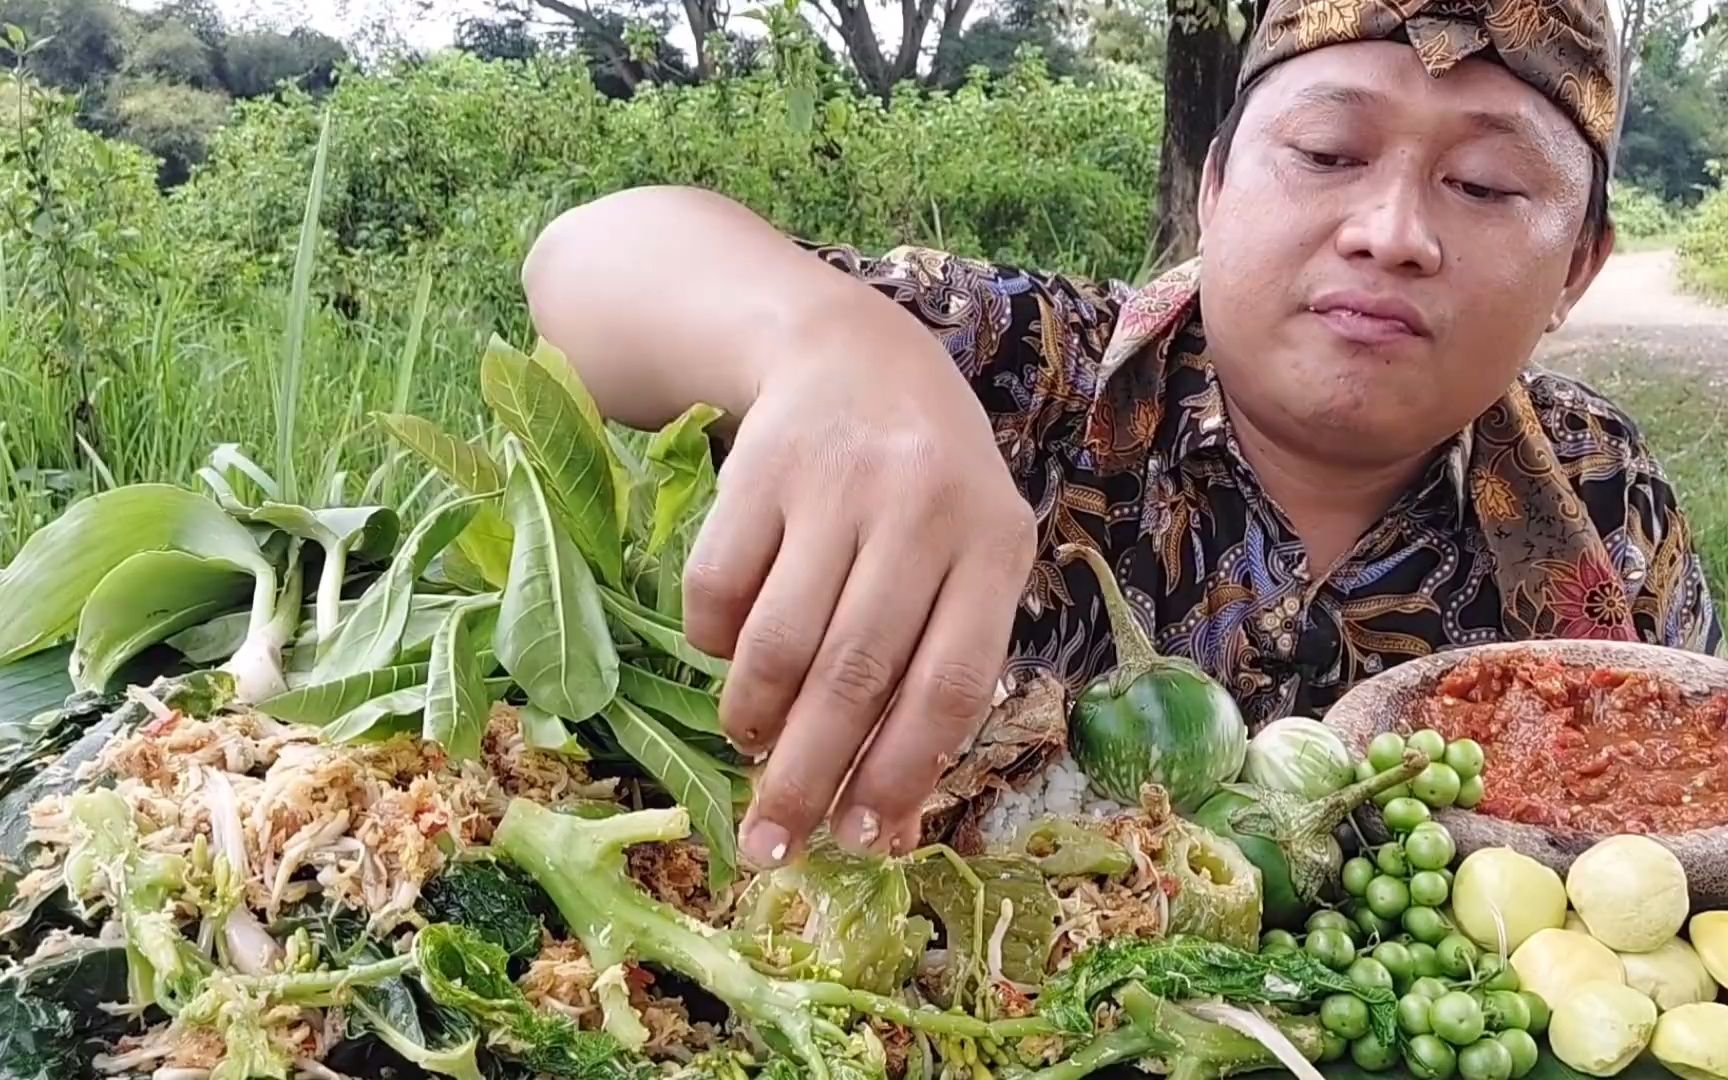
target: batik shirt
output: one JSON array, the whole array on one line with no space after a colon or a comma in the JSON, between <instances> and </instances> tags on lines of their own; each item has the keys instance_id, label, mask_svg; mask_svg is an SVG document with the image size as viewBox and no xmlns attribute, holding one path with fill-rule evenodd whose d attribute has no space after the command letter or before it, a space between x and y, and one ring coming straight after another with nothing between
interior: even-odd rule
<instances>
[{"instance_id":1,"label":"batik shirt","mask_svg":"<svg viewBox=\"0 0 1728 1080\"><path fill-rule=\"evenodd\" d=\"M1450 647L1545 637L1638 639L1696 651L1715 651L1721 635L1700 563L1672 491L1628 416L1581 384L1557 375L1527 372L1489 413L1443 448L1424 475L1331 573L1309 566L1302 543L1240 453L1208 353L1197 304L1197 265L1189 264L1138 291L1118 283L1092 284L907 247L873 259L845 246L806 247L895 300L936 334L990 413L999 449L1038 521L1038 556L1019 609L1008 666L1012 673L1048 672L1076 690L1114 662L1107 620L1092 574L1082 562L1057 563L1055 547L1071 541L1096 547L1113 565L1132 607L1160 651L1192 658L1230 690L1252 726L1286 715L1317 715L1354 684L1404 661Z\"/></svg>"}]
</instances>

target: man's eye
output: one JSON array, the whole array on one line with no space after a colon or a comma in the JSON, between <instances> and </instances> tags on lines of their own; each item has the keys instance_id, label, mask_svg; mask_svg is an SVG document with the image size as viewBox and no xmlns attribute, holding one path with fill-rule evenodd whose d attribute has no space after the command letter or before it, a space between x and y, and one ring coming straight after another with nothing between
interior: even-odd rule
<instances>
[{"instance_id":1,"label":"man's eye","mask_svg":"<svg viewBox=\"0 0 1728 1080\"><path fill-rule=\"evenodd\" d=\"M1509 197L1509 192L1483 184L1465 181L1454 181L1454 186L1467 197L1479 201L1496 201Z\"/></svg>"},{"instance_id":2,"label":"man's eye","mask_svg":"<svg viewBox=\"0 0 1728 1080\"><path fill-rule=\"evenodd\" d=\"M1338 169L1352 163L1352 159L1344 155L1335 153L1305 150L1300 151L1310 164L1322 169Z\"/></svg>"}]
</instances>

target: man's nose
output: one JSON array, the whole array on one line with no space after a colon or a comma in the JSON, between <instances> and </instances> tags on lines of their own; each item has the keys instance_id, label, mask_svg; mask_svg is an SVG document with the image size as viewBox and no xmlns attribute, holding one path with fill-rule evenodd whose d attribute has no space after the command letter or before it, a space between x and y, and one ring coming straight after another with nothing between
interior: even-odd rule
<instances>
[{"instance_id":1,"label":"man's nose","mask_svg":"<svg viewBox=\"0 0 1728 1080\"><path fill-rule=\"evenodd\" d=\"M1338 252L1347 259L1370 259L1388 269L1404 273L1435 274L1441 269L1444 256L1439 238L1433 226L1426 178L1418 175L1415 169L1390 166L1379 171L1366 195L1348 214L1337 235Z\"/></svg>"}]
</instances>

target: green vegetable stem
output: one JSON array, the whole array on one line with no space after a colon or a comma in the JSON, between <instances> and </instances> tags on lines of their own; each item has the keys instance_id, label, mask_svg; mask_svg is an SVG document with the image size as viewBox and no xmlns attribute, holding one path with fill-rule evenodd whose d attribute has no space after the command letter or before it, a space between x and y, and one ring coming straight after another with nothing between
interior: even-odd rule
<instances>
[{"instance_id":1,"label":"green vegetable stem","mask_svg":"<svg viewBox=\"0 0 1728 1080\"><path fill-rule=\"evenodd\" d=\"M1166 789L1176 812L1190 815L1225 782L1235 779L1244 765L1248 736L1240 711L1226 689L1190 660L1159 655L1133 616L1108 564L1095 549L1070 543L1058 548L1060 558L1084 558L1098 579L1118 659L1115 670L1094 680L1078 697L1069 716L1074 757L1098 791L1120 803L1137 804L1143 784L1154 783Z\"/></svg>"},{"instance_id":2,"label":"green vegetable stem","mask_svg":"<svg viewBox=\"0 0 1728 1080\"><path fill-rule=\"evenodd\" d=\"M1227 784L1193 815L1193 821L1233 841L1261 871L1264 925L1290 930L1300 925L1308 910L1318 902L1327 884L1340 876L1344 855L1332 833L1352 811L1378 793L1405 782L1426 768L1430 760L1418 750L1407 749L1398 765L1313 802L1290 793L1247 784Z\"/></svg>"},{"instance_id":3,"label":"green vegetable stem","mask_svg":"<svg viewBox=\"0 0 1728 1080\"><path fill-rule=\"evenodd\" d=\"M1001 1042L1052 1032L1052 1025L1040 1016L987 1022L962 1013L908 1005L897 1000L835 982L784 980L755 970L724 934L649 897L628 877L624 849L633 844L681 839L690 831L690 815L684 808L640 810L597 820L560 814L525 799L513 799L495 835L497 846L546 890L598 969L631 959L662 965L693 979L728 1005L736 1016L754 1026L765 1040L796 1057L813 1080L830 1080L850 1073L838 1067L835 1048L846 1043L846 1034L830 1016L834 1010L871 1014L929 1034Z\"/></svg>"}]
</instances>

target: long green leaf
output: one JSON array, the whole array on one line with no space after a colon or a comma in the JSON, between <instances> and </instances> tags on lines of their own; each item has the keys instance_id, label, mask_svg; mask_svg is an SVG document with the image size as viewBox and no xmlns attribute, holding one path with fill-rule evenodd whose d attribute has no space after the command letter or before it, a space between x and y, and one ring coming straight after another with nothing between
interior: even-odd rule
<instances>
[{"instance_id":1,"label":"long green leaf","mask_svg":"<svg viewBox=\"0 0 1728 1080\"><path fill-rule=\"evenodd\" d=\"M659 553L674 536L690 530L689 511L715 482L706 429L722 415L720 409L698 403L656 433L646 451L646 461L657 482L652 535L647 546L650 554Z\"/></svg>"},{"instance_id":2,"label":"long green leaf","mask_svg":"<svg viewBox=\"0 0 1728 1080\"><path fill-rule=\"evenodd\" d=\"M298 409L304 378L304 347L308 312L310 308L310 285L326 176L333 110L326 109L322 121L295 258L284 339L284 354L276 400L277 480L282 485L283 501L291 503L300 501L294 462Z\"/></svg>"},{"instance_id":3,"label":"long green leaf","mask_svg":"<svg viewBox=\"0 0 1728 1080\"><path fill-rule=\"evenodd\" d=\"M34 533L0 577L0 664L60 642L74 633L87 598L106 575L131 556L143 551L171 549L239 565L273 588L276 574L247 530L211 500L188 490L168 485L132 485L77 501L59 518Z\"/></svg>"},{"instance_id":4,"label":"long green leaf","mask_svg":"<svg viewBox=\"0 0 1728 1080\"><path fill-rule=\"evenodd\" d=\"M704 839L708 848L710 890L719 893L735 878L737 860L731 783L715 761L683 742L650 715L622 699L616 699L603 713L619 745L689 812L693 826Z\"/></svg>"},{"instance_id":5,"label":"long green leaf","mask_svg":"<svg viewBox=\"0 0 1728 1080\"><path fill-rule=\"evenodd\" d=\"M397 665L359 674L333 682L303 686L266 700L255 707L260 711L284 722L320 726L329 724L370 700L426 683L431 668L427 663Z\"/></svg>"},{"instance_id":6,"label":"long green leaf","mask_svg":"<svg viewBox=\"0 0 1728 1080\"><path fill-rule=\"evenodd\" d=\"M450 501L425 516L408 536L387 570L364 592L352 613L345 617L329 642L321 642L313 672L313 682L331 682L394 664L402 646L412 604L414 584L434 558L465 529L485 496L471 496Z\"/></svg>"},{"instance_id":7,"label":"long green leaf","mask_svg":"<svg viewBox=\"0 0 1728 1080\"><path fill-rule=\"evenodd\" d=\"M635 476L627 460L618 454L615 440L611 436L596 402L581 381L574 367L563 352L540 338L532 355L533 361L555 378L576 405L582 417L604 446L613 484L615 511L614 523L622 540L628 533Z\"/></svg>"},{"instance_id":8,"label":"long green leaf","mask_svg":"<svg viewBox=\"0 0 1728 1080\"><path fill-rule=\"evenodd\" d=\"M601 599L608 614L620 624L666 654L703 673L716 678L725 678L730 665L722 659L709 656L689 644L678 624L612 589L601 587Z\"/></svg>"},{"instance_id":9,"label":"long green leaf","mask_svg":"<svg viewBox=\"0 0 1728 1080\"><path fill-rule=\"evenodd\" d=\"M636 705L662 715L691 730L715 734L723 734L716 699L705 691L666 679L630 664L623 664L619 671L619 693Z\"/></svg>"},{"instance_id":10,"label":"long green leaf","mask_svg":"<svg viewBox=\"0 0 1728 1080\"><path fill-rule=\"evenodd\" d=\"M59 708L74 691L68 672L69 648L60 648L43 652L0 666L0 734L48 710Z\"/></svg>"},{"instance_id":11,"label":"long green leaf","mask_svg":"<svg viewBox=\"0 0 1728 1080\"><path fill-rule=\"evenodd\" d=\"M452 436L434 424L417 416L400 414L377 414L376 418L389 434L428 463L441 471L462 490L470 494L484 494L499 490L504 485L504 469L481 448Z\"/></svg>"},{"instance_id":12,"label":"long green leaf","mask_svg":"<svg viewBox=\"0 0 1728 1080\"><path fill-rule=\"evenodd\" d=\"M503 425L520 440L547 483L553 502L576 545L606 583L616 584L622 581L623 559L612 460L605 436L594 431L576 403L553 375L532 359L495 337L482 361L482 394Z\"/></svg>"},{"instance_id":13,"label":"long green leaf","mask_svg":"<svg viewBox=\"0 0 1728 1080\"><path fill-rule=\"evenodd\" d=\"M78 633L69 668L77 690L105 690L112 675L127 661L170 636L228 610L248 597L254 579L244 567L225 560L204 558L178 551L142 551L126 559L100 580L81 613Z\"/></svg>"},{"instance_id":14,"label":"long green leaf","mask_svg":"<svg viewBox=\"0 0 1728 1080\"><path fill-rule=\"evenodd\" d=\"M589 567L555 515L538 470L519 453L512 462L503 502L515 537L508 579L499 614L494 647L502 663L536 706L557 715L581 721L597 713L617 692L619 662L596 584Z\"/></svg>"},{"instance_id":15,"label":"long green leaf","mask_svg":"<svg viewBox=\"0 0 1728 1080\"><path fill-rule=\"evenodd\" d=\"M433 640L429 679L426 688L423 725L423 737L443 747L451 759L459 762L478 759L489 713L489 701L482 671L469 638L468 625L475 608L471 605L462 605L453 610Z\"/></svg>"},{"instance_id":16,"label":"long green leaf","mask_svg":"<svg viewBox=\"0 0 1728 1080\"><path fill-rule=\"evenodd\" d=\"M530 748L552 752L580 761L590 760L589 754L563 719L530 704L518 710L518 717L525 744Z\"/></svg>"},{"instance_id":17,"label":"long green leaf","mask_svg":"<svg viewBox=\"0 0 1728 1080\"><path fill-rule=\"evenodd\" d=\"M409 687L368 700L324 727L324 738L331 743L344 744L362 740L386 721L414 716L426 707L426 686Z\"/></svg>"}]
</instances>

